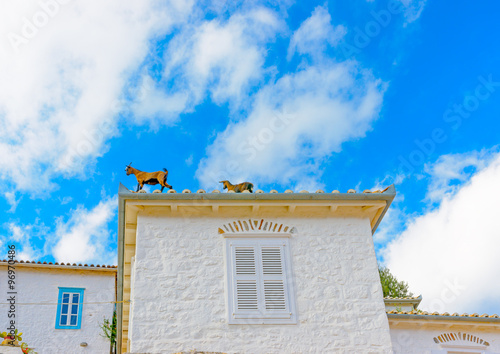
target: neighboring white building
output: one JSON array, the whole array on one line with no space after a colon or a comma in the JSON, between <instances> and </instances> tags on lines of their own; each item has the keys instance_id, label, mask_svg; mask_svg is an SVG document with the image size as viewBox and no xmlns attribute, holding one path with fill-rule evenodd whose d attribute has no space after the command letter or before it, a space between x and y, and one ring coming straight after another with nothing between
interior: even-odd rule
<instances>
[{"instance_id":1,"label":"neighboring white building","mask_svg":"<svg viewBox=\"0 0 500 354\"><path fill-rule=\"evenodd\" d=\"M15 262L15 324L19 332L23 332L23 341L36 350L39 354L74 353L109 353L110 344L108 340L100 336L101 330L98 325L106 318L112 319L115 298L116 266L82 265L58 263L24 262ZM6 331L9 326L9 319L7 315L10 305L5 305L5 301L13 294L8 294L7 284L8 264L6 259L0 262L0 281L3 301L0 301L0 331Z\"/></svg>"},{"instance_id":2,"label":"neighboring white building","mask_svg":"<svg viewBox=\"0 0 500 354\"><path fill-rule=\"evenodd\" d=\"M417 307L422 297L412 298L385 299L386 307L394 353L417 354L483 354L500 354L500 316L494 315L434 313L419 311Z\"/></svg>"},{"instance_id":3,"label":"neighboring white building","mask_svg":"<svg viewBox=\"0 0 500 354\"><path fill-rule=\"evenodd\" d=\"M119 335L122 340L122 353L170 353L193 350L233 353L324 353L328 352L363 353L390 353L392 346L375 256L372 235L395 195L393 186L384 193L261 193L189 193L133 193L121 186L119 194L119 236L118 299L131 300L119 314Z\"/></svg>"}]
</instances>

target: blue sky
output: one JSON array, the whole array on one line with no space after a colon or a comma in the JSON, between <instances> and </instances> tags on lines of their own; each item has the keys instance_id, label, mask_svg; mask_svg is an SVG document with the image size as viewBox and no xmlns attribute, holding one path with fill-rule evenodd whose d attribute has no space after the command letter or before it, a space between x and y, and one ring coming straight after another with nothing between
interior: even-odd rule
<instances>
[{"instance_id":1,"label":"blue sky","mask_svg":"<svg viewBox=\"0 0 500 354\"><path fill-rule=\"evenodd\" d=\"M415 293L424 295L423 307L434 311L499 313L500 286L494 280L500 266L497 254L500 244L495 220L500 172L499 128L500 90L498 2L490 1L476 3L426 0L297 2L225 2L143 1L73 2L50 0L38 2L5 2L0 5L0 172L1 195L0 248L15 242L21 259L90 263L116 263L117 194L118 182L135 189L135 177L125 175L124 168L130 162L142 171L169 169L168 181L177 190L220 189L219 180L252 181L260 190L366 190L395 184L399 195L374 237L378 260L408 282Z\"/></svg>"}]
</instances>

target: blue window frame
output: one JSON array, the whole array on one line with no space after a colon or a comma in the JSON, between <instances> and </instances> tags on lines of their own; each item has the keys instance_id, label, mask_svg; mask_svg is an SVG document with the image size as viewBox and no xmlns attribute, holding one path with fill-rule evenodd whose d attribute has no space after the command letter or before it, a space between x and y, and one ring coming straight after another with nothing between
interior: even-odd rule
<instances>
[{"instance_id":1,"label":"blue window frame","mask_svg":"<svg viewBox=\"0 0 500 354\"><path fill-rule=\"evenodd\" d=\"M59 291L56 321L55 329L81 329L82 312L84 293L85 288L77 288L59 287Z\"/></svg>"}]
</instances>

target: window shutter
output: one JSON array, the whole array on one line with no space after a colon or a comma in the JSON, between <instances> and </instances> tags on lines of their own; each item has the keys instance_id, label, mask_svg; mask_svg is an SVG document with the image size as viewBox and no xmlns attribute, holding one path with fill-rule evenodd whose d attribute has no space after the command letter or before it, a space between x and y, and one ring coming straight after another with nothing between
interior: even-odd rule
<instances>
[{"instance_id":1,"label":"window shutter","mask_svg":"<svg viewBox=\"0 0 500 354\"><path fill-rule=\"evenodd\" d=\"M271 311L274 310L286 310L286 298L284 282L282 248L280 247L262 247L261 250L262 259L263 281L265 310Z\"/></svg>"},{"instance_id":2,"label":"window shutter","mask_svg":"<svg viewBox=\"0 0 500 354\"><path fill-rule=\"evenodd\" d=\"M293 284L291 280L287 239L257 239L228 239L226 245L228 258L228 269L229 315L231 324L291 324L296 323L295 307L293 296Z\"/></svg>"},{"instance_id":3,"label":"window shutter","mask_svg":"<svg viewBox=\"0 0 500 354\"><path fill-rule=\"evenodd\" d=\"M258 310L258 297L257 278L255 252L255 247L235 247L234 251L236 282L236 307L238 311Z\"/></svg>"}]
</instances>

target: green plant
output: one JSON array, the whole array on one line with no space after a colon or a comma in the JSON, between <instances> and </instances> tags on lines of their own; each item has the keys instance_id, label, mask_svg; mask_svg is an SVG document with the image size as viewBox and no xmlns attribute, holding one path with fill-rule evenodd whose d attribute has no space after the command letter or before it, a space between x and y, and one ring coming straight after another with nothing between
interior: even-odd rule
<instances>
[{"instance_id":1,"label":"green plant","mask_svg":"<svg viewBox=\"0 0 500 354\"><path fill-rule=\"evenodd\" d=\"M28 347L27 343L26 342L22 342L20 346L21 346L21 351L22 349L23 354L39 354L33 350L35 349L33 349Z\"/></svg>"},{"instance_id":2,"label":"green plant","mask_svg":"<svg viewBox=\"0 0 500 354\"><path fill-rule=\"evenodd\" d=\"M13 334L9 332L4 332L0 333L0 337L6 339L10 339L13 341L21 341L22 339L21 335L24 333L19 333L18 335L18 331L16 328Z\"/></svg>"},{"instance_id":3,"label":"green plant","mask_svg":"<svg viewBox=\"0 0 500 354\"><path fill-rule=\"evenodd\" d=\"M117 328L117 322L116 311L114 311L113 316L111 322L109 319L105 318L103 320L103 324L102 322L99 326L102 330L101 336L109 339L113 347L116 342Z\"/></svg>"},{"instance_id":4,"label":"green plant","mask_svg":"<svg viewBox=\"0 0 500 354\"><path fill-rule=\"evenodd\" d=\"M22 337L21 337L23 333L18 333L17 329L16 328L13 335L9 332L4 332L0 333L0 337L5 339L9 339L11 340L11 344L14 344L14 341L22 341ZM35 349L33 349L28 347L28 345L26 342L22 342L20 345L23 354L39 354L33 350Z\"/></svg>"},{"instance_id":5,"label":"green plant","mask_svg":"<svg viewBox=\"0 0 500 354\"><path fill-rule=\"evenodd\" d=\"M410 297L414 295L409 291L409 284L403 281L399 281L390 271L387 267L379 267L379 274L382 287L383 291L383 297Z\"/></svg>"}]
</instances>

